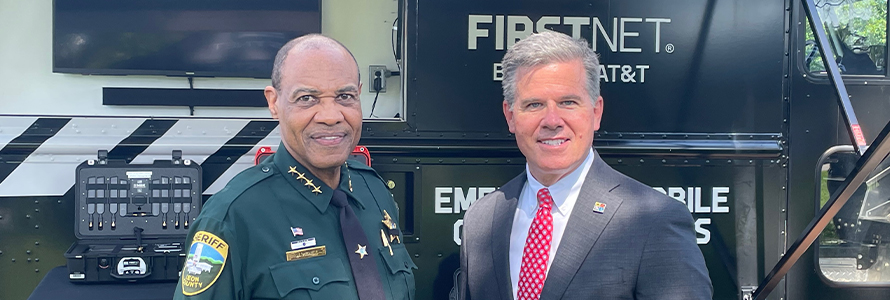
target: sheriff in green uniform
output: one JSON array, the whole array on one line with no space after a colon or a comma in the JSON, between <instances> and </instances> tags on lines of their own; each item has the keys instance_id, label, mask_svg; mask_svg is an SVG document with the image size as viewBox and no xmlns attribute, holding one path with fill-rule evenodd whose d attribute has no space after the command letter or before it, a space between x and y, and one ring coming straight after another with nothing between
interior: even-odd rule
<instances>
[{"instance_id":1,"label":"sheriff in green uniform","mask_svg":"<svg viewBox=\"0 0 890 300\"><path fill-rule=\"evenodd\" d=\"M346 159L360 139L362 117L359 96L361 89L357 63L349 51L333 39L318 35L299 37L285 45L276 57L271 84L265 91L272 117L279 119L282 143L272 157L238 175L222 190L209 199L191 228L188 238L190 249L175 295L179 299L414 299L414 264L404 246L397 219L398 209L379 175L371 167Z\"/></svg>"}]
</instances>

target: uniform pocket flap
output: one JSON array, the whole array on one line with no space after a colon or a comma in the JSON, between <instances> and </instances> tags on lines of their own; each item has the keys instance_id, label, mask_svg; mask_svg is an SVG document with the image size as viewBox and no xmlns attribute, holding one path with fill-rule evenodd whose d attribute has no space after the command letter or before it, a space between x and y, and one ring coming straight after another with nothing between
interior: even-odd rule
<instances>
[{"instance_id":1,"label":"uniform pocket flap","mask_svg":"<svg viewBox=\"0 0 890 300\"><path fill-rule=\"evenodd\" d=\"M341 281L346 283L351 279L347 275L341 259L337 258L325 258L323 259L312 259L280 263L269 267L273 281L279 293L280 297L284 297L294 290L299 289L305 289L317 291L328 283Z\"/></svg>"},{"instance_id":2,"label":"uniform pocket flap","mask_svg":"<svg viewBox=\"0 0 890 300\"><path fill-rule=\"evenodd\" d=\"M390 255L389 248L384 246L379 248L379 251L389 270L394 275L401 271L406 272L411 272L411 269L417 269L417 266L413 262L404 245L400 244L395 244L390 246L392 247L393 255Z\"/></svg>"}]
</instances>

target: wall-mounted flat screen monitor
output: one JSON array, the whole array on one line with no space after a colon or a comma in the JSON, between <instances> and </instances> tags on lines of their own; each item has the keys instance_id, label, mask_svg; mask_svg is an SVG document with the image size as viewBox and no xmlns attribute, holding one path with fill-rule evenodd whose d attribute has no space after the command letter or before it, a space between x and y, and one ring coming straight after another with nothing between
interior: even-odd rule
<instances>
[{"instance_id":1,"label":"wall-mounted flat screen monitor","mask_svg":"<svg viewBox=\"0 0 890 300\"><path fill-rule=\"evenodd\" d=\"M321 5L319 0L54 0L53 71L62 73L113 75L154 75L242 77L269 78L276 52L289 40L302 35L321 32Z\"/></svg>"}]
</instances>

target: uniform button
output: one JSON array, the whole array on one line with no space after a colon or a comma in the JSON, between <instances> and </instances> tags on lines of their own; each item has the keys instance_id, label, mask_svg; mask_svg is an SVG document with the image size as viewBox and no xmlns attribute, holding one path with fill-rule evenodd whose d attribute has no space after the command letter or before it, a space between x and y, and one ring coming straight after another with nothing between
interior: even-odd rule
<instances>
[{"instance_id":1,"label":"uniform button","mask_svg":"<svg viewBox=\"0 0 890 300\"><path fill-rule=\"evenodd\" d=\"M320 279L317 277L313 277L312 282L314 283L312 284L318 285L320 283Z\"/></svg>"},{"instance_id":2,"label":"uniform button","mask_svg":"<svg viewBox=\"0 0 890 300\"><path fill-rule=\"evenodd\" d=\"M262 170L264 173L268 173L270 170L270 168L266 166L264 166L263 168L262 166Z\"/></svg>"}]
</instances>

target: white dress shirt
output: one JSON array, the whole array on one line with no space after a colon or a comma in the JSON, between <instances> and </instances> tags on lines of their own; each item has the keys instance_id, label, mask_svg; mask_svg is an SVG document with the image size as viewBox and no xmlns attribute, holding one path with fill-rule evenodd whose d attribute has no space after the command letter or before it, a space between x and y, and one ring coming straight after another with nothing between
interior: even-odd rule
<instances>
[{"instance_id":1,"label":"white dress shirt","mask_svg":"<svg viewBox=\"0 0 890 300\"><path fill-rule=\"evenodd\" d=\"M579 195L580 190L594 159L592 148L583 163L576 169L552 185L548 187L554 202L552 209L553 223L552 242L547 267L548 272L555 256L567 223ZM526 164L527 181L519 197L516 212L514 217L510 239L509 260L513 292L514 298L519 290L518 286L523 252L529 229L535 217L538 206L537 192L545 187L532 176Z\"/></svg>"}]
</instances>

